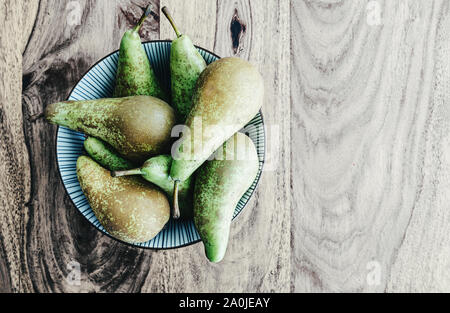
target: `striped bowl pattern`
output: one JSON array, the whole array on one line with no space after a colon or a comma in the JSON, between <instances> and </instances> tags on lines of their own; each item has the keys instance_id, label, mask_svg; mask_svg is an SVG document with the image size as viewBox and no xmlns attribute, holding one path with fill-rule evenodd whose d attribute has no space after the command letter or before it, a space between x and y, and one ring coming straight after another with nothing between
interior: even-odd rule
<instances>
[{"instance_id":1,"label":"striped bowl pattern","mask_svg":"<svg viewBox=\"0 0 450 313\"><path fill-rule=\"evenodd\" d=\"M56 145L57 163L63 184L75 206L83 216L99 230L111 237L102 226L97 219L81 189L76 172L76 162L78 157L83 154L83 143L85 138L83 134L60 126L57 132ZM85 74L71 92L68 100L83 100L112 97L118 60L118 50L102 59ZM154 239L144 243L137 243L132 245L144 248L161 249L177 248L198 242L200 238L192 220L184 221L170 219L164 228ZM253 183L240 200L235 210L233 219L241 212L249 200L255 189L261 175L265 154L265 131L262 115L260 111L241 131L249 136L255 144L259 158L259 172ZM169 91L170 81L169 62L171 41L151 41L144 43L144 47L156 74L165 88ZM216 55L204 49L197 48L208 64L218 59Z\"/></svg>"}]
</instances>

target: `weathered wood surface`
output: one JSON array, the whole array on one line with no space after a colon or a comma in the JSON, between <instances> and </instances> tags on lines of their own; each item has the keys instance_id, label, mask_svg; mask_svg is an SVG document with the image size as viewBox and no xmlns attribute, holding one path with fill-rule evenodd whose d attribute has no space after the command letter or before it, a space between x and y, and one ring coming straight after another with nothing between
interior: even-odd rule
<instances>
[{"instance_id":1,"label":"weathered wood surface","mask_svg":"<svg viewBox=\"0 0 450 313\"><path fill-rule=\"evenodd\" d=\"M352 1L286 0L251 1L153 0L157 13L164 4L170 8L180 28L192 37L194 42L222 56L237 55L258 64L266 82L267 95L263 110L269 138L267 169L251 202L234 224L228 253L223 263L216 265L207 263L200 244L176 250L150 251L125 246L99 233L78 213L65 193L56 168L54 139L56 128L40 120L29 120L49 103L64 99L84 72L101 57L117 49L122 32L137 20L148 0L10 1L0 7L0 134L0 291L42 292L81 291L137 292L276 291L450 291L450 176L450 110L450 3L445 0ZM168 21L155 14L143 29L144 40L174 38ZM71 260L81 265L81 285L70 285L66 279L71 271Z\"/></svg>"},{"instance_id":2,"label":"weathered wood surface","mask_svg":"<svg viewBox=\"0 0 450 313\"><path fill-rule=\"evenodd\" d=\"M37 3L31 3L27 7L20 1L8 1L0 6L0 123L0 204L1 208L0 213L0 291L10 292L21 290L21 266L23 262L24 222L26 207L29 200L31 184L29 160L23 128L23 116L21 102L22 78L22 52L26 44L30 30L36 13ZM31 17L30 20L25 19L24 15Z\"/></svg>"},{"instance_id":3,"label":"weathered wood surface","mask_svg":"<svg viewBox=\"0 0 450 313\"><path fill-rule=\"evenodd\" d=\"M41 119L33 120L49 103L65 99L73 86L87 69L103 56L117 49L123 32L135 23L148 1L57 1L43 0L34 2L37 12L17 4L17 17L11 16L12 22L21 23L20 9L25 12L21 15L32 22L32 32L27 37L26 44L8 47L15 52L15 68L10 68L9 77L17 76L17 84L13 85L6 77L0 81L16 88L5 95L11 98L2 99L2 135L2 154L1 193L2 209L1 213L0 262L1 291L43 292L84 291L130 292L289 291L289 222L290 208L288 195L289 173L288 160L289 102L281 96L289 93L289 1L268 1L268 7L260 8L257 4L244 1L225 1L218 4L214 1L166 1L160 4L170 6L179 26L191 36L195 43L211 50L222 56L238 55L260 65L267 82L268 95L264 110L268 116L266 122L283 125L276 139L283 144L279 170L265 173L252 201L233 225L232 240L225 260L220 265L212 265L205 259L202 244L166 251L151 251L125 246L99 233L77 212L64 190L56 167L54 142L56 127L48 125ZM143 40L174 38L166 19L159 20L160 2L153 0L155 16L151 17L142 31ZM80 285L70 284L66 278L71 272L72 261L79 262L81 271ZM234 40L230 29L232 25L238 28ZM182 19L185 10L193 15ZM31 32L28 23L23 32ZM278 182L274 194L273 179ZM20 101L21 85L23 85L21 106ZM268 43L271 49L263 51ZM6 8L16 8L10 3Z\"/></svg>"},{"instance_id":4,"label":"weathered wood surface","mask_svg":"<svg viewBox=\"0 0 450 313\"><path fill-rule=\"evenodd\" d=\"M292 291L450 291L450 249L449 164L450 44L450 16L449 1L291 1L291 26L292 180L293 203L291 224L292 236Z\"/></svg>"},{"instance_id":5,"label":"weathered wood surface","mask_svg":"<svg viewBox=\"0 0 450 313\"><path fill-rule=\"evenodd\" d=\"M289 94L289 1L267 1L265 7L254 1L218 1L216 7L216 1L161 1L161 7L167 5L173 12L174 18L182 20L189 15L189 22L184 22L181 29L197 40L198 44L210 49L220 56L239 56L257 65L265 79L267 94L263 110L268 133L273 136L273 140L279 142L280 146L274 153L279 159L278 167L264 172L260 184L248 206L233 225L231 236L232 240L228 249L229 255L223 264L212 265L204 260L199 246L196 253L186 254L192 267L200 265L198 273L185 272L191 277L185 280L188 290L199 290L196 286L200 281L206 284L200 287L201 291L215 290L242 291L289 291L290 267L289 234L290 199L288 194L289 178L289 121L290 111L288 99L282 96ZM161 39L174 38L173 31L166 20L161 20ZM271 132L274 125L281 127L279 133ZM219 282L212 285L209 277L215 277ZM209 18L203 16L208 12L212 12ZM177 268L184 266L178 263Z\"/></svg>"},{"instance_id":6,"label":"weathered wood surface","mask_svg":"<svg viewBox=\"0 0 450 313\"><path fill-rule=\"evenodd\" d=\"M24 127L31 163L32 186L25 227L24 257L22 279L24 283L23 291L51 292L56 291L137 291L142 287L154 255L145 251L124 246L100 234L78 213L65 192L57 172L54 141L56 128L48 125L41 119L29 123L28 118L43 111L47 104L65 99L76 82L95 62L107 54L117 49L122 33L131 26L142 13L143 1L138 1L133 4L128 1L39 1L39 8L33 31L24 54L23 67L23 107L25 112ZM71 271L70 262L79 262L81 271L81 282L80 286L68 284L66 278ZM146 40L159 39L159 29L157 21L151 20L145 26L142 32ZM154 8L158 13L158 2Z\"/></svg>"}]
</instances>

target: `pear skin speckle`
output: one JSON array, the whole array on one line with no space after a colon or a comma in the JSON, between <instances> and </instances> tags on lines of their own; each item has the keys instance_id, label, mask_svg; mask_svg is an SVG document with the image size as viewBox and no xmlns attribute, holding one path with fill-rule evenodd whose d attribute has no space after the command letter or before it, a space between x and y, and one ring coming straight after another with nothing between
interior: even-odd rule
<instances>
[{"instance_id":1,"label":"pear skin speckle","mask_svg":"<svg viewBox=\"0 0 450 313\"><path fill-rule=\"evenodd\" d=\"M209 260L213 262L219 262L224 257L228 242L230 228L233 214L238 202L242 196L251 185L257 175L259 164L256 149L251 139L241 133L237 133L228 141L224 145L224 149L228 152L227 159L207 161L202 165L198 171L196 178L194 192L194 219L195 225L205 246L205 251ZM236 155L244 149L247 153L247 157L241 159Z\"/></svg>"},{"instance_id":2,"label":"pear skin speckle","mask_svg":"<svg viewBox=\"0 0 450 313\"><path fill-rule=\"evenodd\" d=\"M169 219L170 211L169 203L166 196L157 188L139 177L119 177L115 178L111 177L110 172L103 168L90 158L86 156L80 156L77 161L77 174L81 187L89 202L98 220L111 235L123 241L131 243L145 242L155 237L161 230Z\"/></svg>"},{"instance_id":3,"label":"pear skin speckle","mask_svg":"<svg viewBox=\"0 0 450 313\"><path fill-rule=\"evenodd\" d=\"M165 102L152 96L133 96L122 98L110 98L80 101L68 101L51 104L47 106L45 114L48 121L78 131L83 132L88 135L103 140L113 147L119 154L129 160L140 164L152 156L164 153L170 149L171 135L172 128L175 124L175 111Z\"/></svg>"},{"instance_id":4,"label":"pear skin speckle","mask_svg":"<svg viewBox=\"0 0 450 313\"><path fill-rule=\"evenodd\" d=\"M144 95L153 96L164 100L168 100L165 92L162 88L156 76L141 42L141 39L138 33L132 30L128 30L122 38L120 46L117 72L116 77L116 84L114 93L114 97L124 97L138 95Z\"/></svg>"},{"instance_id":5,"label":"pear skin speckle","mask_svg":"<svg viewBox=\"0 0 450 313\"><path fill-rule=\"evenodd\" d=\"M131 162L122 157L115 151L113 147L101 140L93 137L88 137L84 142L84 147L86 151L92 159L101 165L101 166L113 171L130 169L136 167Z\"/></svg>"},{"instance_id":6,"label":"pear skin speckle","mask_svg":"<svg viewBox=\"0 0 450 313\"><path fill-rule=\"evenodd\" d=\"M170 168L173 158L169 155L159 155L161 156L154 157L146 161L141 167L142 177L148 181L160 187L167 195L170 203L172 206L172 201L174 190L174 182L169 175ZM179 184L179 191L178 195L180 212L180 218L185 219L189 219L193 217L193 206L192 202L194 183L193 177L191 177Z\"/></svg>"},{"instance_id":7,"label":"pear skin speckle","mask_svg":"<svg viewBox=\"0 0 450 313\"><path fill-rule=\"evenodd\" d=\"M186 125L190 130L190 134L201 133L202 140L196 140L192 143L187 140L192 140L188 135L185 139L181 138L180 150L177 159L173 161L170 174L173 179L184 181L217 149L229 138L238 131L256 115L263 104L264 94L264 83L261 75L255 67L248 62L238 58L233 57L229 58L223 58L210 64L201 74L198 80L196 89L193 96L193 106L186 120ZM201 120L201 128L196 124L197 120Z\"/></svg>"},{"instance_id":8,"label":"pear skin speckle","mask_svg":"<svg viewBox=\"0 0 450 313\"><path fill-rule=\"evenodd\" d=\"M184 123L192 107L192 98L198 78L206 67L206 62L195 47L189 37L183 35L172 41L170 60L171 81L172 103L176 111L179 123Z\"/></svg>"}]
</instances>

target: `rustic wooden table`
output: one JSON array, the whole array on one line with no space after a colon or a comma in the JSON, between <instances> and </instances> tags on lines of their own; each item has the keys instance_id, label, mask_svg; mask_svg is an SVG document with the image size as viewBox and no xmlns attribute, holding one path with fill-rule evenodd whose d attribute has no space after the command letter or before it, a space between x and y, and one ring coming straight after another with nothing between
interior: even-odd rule
<instances>
[{"instance_id":1,"label":"rustic wooden table","mask_svg":"<svg viewBox=\"0 0 450 313\"><path fill-rule=\"evenodd\" d=\"M223 56L238 56L257 64L265 79L267 94L263 109L268 135L268 166L248 207L233 225L230 244L225 261L216 265L207 263L200 244L174 250L149 251L123 245L99 233L76 210L64 190L56 168L54 140L57 128L32 117L41 112L47 104L64 99L84 72L99 59L117 49L121 36L139 17L149 0L121 0L109 1L4 0L0 12L0 292L282 292L329 291L450 291L450 109L450 4L448 0L355 1L351 0L246 0L153 0L155 15L150 18L142 32L143 40L174 38L169 24L159 13L164 4L170 8L178 24L197 44ZM80 284L71 284L69 279L75 263L80 265Z\"/></svg>"}]
</instances>

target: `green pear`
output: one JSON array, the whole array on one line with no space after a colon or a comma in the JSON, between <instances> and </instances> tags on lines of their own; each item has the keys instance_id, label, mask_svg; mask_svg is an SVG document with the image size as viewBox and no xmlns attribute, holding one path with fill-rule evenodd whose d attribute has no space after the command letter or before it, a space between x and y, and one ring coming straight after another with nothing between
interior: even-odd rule
<instances>
[{"instance_id":1,"label":"green pear","mask_svg":"<svg viewBox=\"0 0 450 313\"><path fill-rule=\"evenodd\" d=\"M138 95L144 95L153 96L164 100L168 100L166 94L162 88L160 83L157 78L142 44L139 31L144 21L151 12L151 5L149 5L136 26L132 29L126 31L122 38L120 45L116 82L114 93L114 97L124 97Z\"/></svg>"},{"instance_id":2,"label":"green pear","mask_svg":"<svg viewBox=\"0 0 450 313\"><path fill-rule=\"evenodd\" d=\"M122 157L108 144L101 140L94 137L87 137L84 142L84 147L86 151L91 158L102 166L110 170L125 170L133 168L134 166L131 162Z\"/></svg>"},{"instance_id":3,"label":"green pear","mask_svg":"<svg viewBox=\"0 0 450 313\"><path fill-rule=\"evenodd\" d=\"M212 262L220 262L224 257L228 243L229 237L230 227L234 211L239 201L243 195L252 184L258 172L259 165L256 149L251 139L245 135L237 132L236 135L232 137L223 145L223 149L218 149L214 155L215 159L204 163L198 171L196 178L194 192L194 219L195 225L204 244L206 256Z\"/></svg>"},{"instance_id":4,"label":"green pear","mask_svg":"<svg viewBox=\"0 0 450 313\"><path fill-rule=\"evenodd\" d=\"M206 159L229 138L248 123L258 112L262 105L264 96L264 83L262 77L256 68L247 61L233 57L221 59L210 64L199 77L193 97L193 106L188 116L186 123L188 131L184 130L183 136L172 145L172 156L174 160L171 165L170 176L176 185L190 177L198 167L202 165ZM173 197L176 198L176 191ZM174 212L178 212L175 207ZM178 190L175 186L174 191Z\"/></svg>"},{"instance_id":5,"label":"green pear","mask_svg":"<svg viewBox=\"0 0 450 313\"><path fill-rule=\"evenodd\" d=\"M172 180L170 179L169 174L170 167L172 160L171 156L167 155L159 155L161 156L154 157L148 160L139 168L124 170L115 170L111 173L113 177L116 177L132 175L142 175L143 178L161 188L169 197L169 201L171 200L174 193L174 185ZM192 176L179 185L179 190L178 190L180 214L181 218L185 219L189 219L193 217L193 207L192 203L193 185L194 187Z\"/></svg>"},{"instance_id":6,"label":"green pear","mask_svg":"<svg viewBox=\"0 0 450 313\"><path fill-rule=\"evenodd\" d=\"M173 109L165 102L152 96L135 96L122 98L111 98L77 101L65 101L48 105L45 112L46 118L49 122L75 130L100 139L111 145L119 154L133 162L140 164L152 156L167 152L170 147L172 127L175 123L175 115Z\"/></svg>"},{"instance_id":7,"label":"green pear","mask_svg":"<svg viewBox=\"0 0 450 313\"><path fill-rule=\"evenodd\" d=\"M90 158L86 156L80 156L77 161L77 175L82 189L98 220L109 234L118 239L130 243L134 243L145 242L155 237L162 229L168 221L170 216L170 208L169 203L165 195L158 189L139 177L128 177L112 178L109 171L103 168Z\"/></svg>"},{"instance_id":8,"label":"green pear","mask_svg":"<svg viewBox=\"0 0 450 313\"><path fill-rule=\"evenodd\" d=\"M178 122L184 123L192 107L192 98L198 78L202 72L206 67L206 63L188 36L180 33L166 7L162 7L162 11L170 22L176 34L177 38L172 41L170 59L171 86L172 100L172 105L176 110Z\"/></svg>"},{"instance_id":9,"label":"green pear","mask_svg":"<svg viewBox=\"0 0 450 313\"><path fill-rule=\"evenodd\" d=\"M148 95L163 99L167 98L166 97L155 75L142 46L139 31L145 20L151 12L152 5L150 4L146 9L143 15L135 28L126 32L122 39L119 54L119 59L114 96L119 97L123 97L143 95ZM85 149L92 158L106 168L113 170L128 169L134 166L128 166L129 162L118 155L107 144L96 138L91 140L89 136L85 141Z\"/></svg>"}]
</instances>

